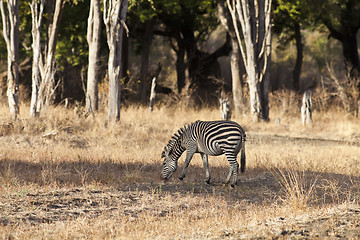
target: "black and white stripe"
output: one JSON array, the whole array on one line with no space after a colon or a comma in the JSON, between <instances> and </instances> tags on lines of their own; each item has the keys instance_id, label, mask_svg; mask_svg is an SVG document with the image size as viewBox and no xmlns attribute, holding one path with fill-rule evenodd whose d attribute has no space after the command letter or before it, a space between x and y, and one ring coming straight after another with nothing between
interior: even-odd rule
<instances>
[{"instance_id":1,"label":"black and white stripe","mask_svg":"<svg viewBox=\"0 0 360 240\"><path fill-rule=\"evenodd\" d=\"M245 132L241 126L235 122L229 121L197 121L188 126L185 126L177 131L169 142L165 147L161 156L165 158L163 163L162 176L165 179L169 179L174 171L175 172L177 168L177 161L186 149L186 157L183 170L179 178L181 180L185 177L188 166L192 158L195 153L200 153L202 157L204 166L206 173L206 182L210 184L210 174L208 164L208 155L215 156L225 154L230 165L229 173L226 180L226 184L231 181L231 186L236 185L239 165L236 158L239 152L241 151L241 172L244 172L245 168L245 146L246 136Z\"/></svg>"}]
</instances>

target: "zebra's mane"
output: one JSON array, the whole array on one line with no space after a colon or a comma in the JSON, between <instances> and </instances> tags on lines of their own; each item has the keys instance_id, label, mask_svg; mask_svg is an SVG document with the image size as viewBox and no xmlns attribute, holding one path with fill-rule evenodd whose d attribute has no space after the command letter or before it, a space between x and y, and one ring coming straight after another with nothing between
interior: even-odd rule
<instances>
[{"instance_id":1,"label":"zebra's mane","mask_svg":"<svg viewBox=\"0 0 360 240\"><path fill-rule=\"evenodd\" d=\"M189 126L193 124L193 123L189 125L185 125L176 132L175 133L171 138L168 143L164 148L163 152L162 153L162 157L168 156L172 151L174 147L175 146L181 141L181 137L184 133L189 127Z\"/></svg>"},{"instance_id":2,"label":"zebra's mane","mask_svg":"<svg viewBox=\"0 0 360 240\"><path fill-rule=\"evenodd\" d=\"M165 147L164 149L164 153L166 153L168 155L172 150L176 144L177 143L181 140L181 137L185 131L188 127L186 124L185 126L179 129L171 138L168 143Z\"/></svg>"}]
</instances>

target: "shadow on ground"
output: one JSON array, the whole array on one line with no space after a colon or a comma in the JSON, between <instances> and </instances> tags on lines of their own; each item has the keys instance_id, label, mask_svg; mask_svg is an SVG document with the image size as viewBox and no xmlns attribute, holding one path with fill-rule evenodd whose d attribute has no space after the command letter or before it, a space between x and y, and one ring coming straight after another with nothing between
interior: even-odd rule
<instances>
[{"instance_id":1,"label":"shadow on ground","mask_svg":"<svg viewBox=\"0 0 360 240\"><path fill-rule=\"evenodd\" d=\"M284 179L288 177L290 172L283 170L283 176L277 172L258 168L248 169L245 174L241 174L237 185L234 190L223 184L228 169L219 167L210 168L213 175L212 183L208 185L200 178L204 176L204 171L202 167L192 166L187 177L181 182L177 180L176 175L168 182L164 183L160 178L161 165L157 164L149 164L131 163L123 164L111 162L105 162L93 163L80 161L74 162L46 162L32 163L11 159L7 159L0 162L0 174L3 190L12 185L23 186L18 192L11 192L1 198L0 215L3 216L0 222L4 225L13 224L20 221L33 223L59 221L84 215L94 217L103 213L118 210L123 206L133 206L141 202L141 192L153 195L165 196L166 194L177 195L205 196L210 195L221 196L229 202L243 202L261 205L271 204L275 202L282 202L281 198L286 198L289 191L297 189L287 189L284 185ZM314 188L308 204L320 206L324 204L333 203L339 204L345 201L360 201L360 178L332 173L303 172L298 175L302 176L303 190L305 195L312 185ZM40 186L39 190L35 192L25 187L32 184ZM53 190L41 191L41 186L54 186ZM136 215L137 212L125 209L123 214ZM23 210L37 208L35 212Z\"/></svg>"}]
</instances>

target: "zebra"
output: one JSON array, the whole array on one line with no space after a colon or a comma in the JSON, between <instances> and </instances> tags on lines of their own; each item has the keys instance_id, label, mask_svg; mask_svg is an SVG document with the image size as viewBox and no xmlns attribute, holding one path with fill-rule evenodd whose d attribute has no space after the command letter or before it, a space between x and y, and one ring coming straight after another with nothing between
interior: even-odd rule
<instances>
[{"instance_id":1,"label":"zebra","mask_svg":"<svg viewBox=\"0 0 360 240\"><path fill-rule=\"evenodd\" d=\"M241 149L241 172L245 172L245 148L246 134L242 127L237 122L223 120L219 121L199 121L199 120L189 125L186 125L178 130L172 137L168 144L164 148L161 156L164 158L163 162L163 166L161 174L163 179L168 180L177 169L177 161L186 149L186 157L183 170L179 178L181 182L185 176L188 166L192 158L195 153L200 153L203 161L203 165L205 169L206 177L206 183L210 185L210 174L208 162L208 155L213 156L225 155L230 165L229 173L226 179L226 185L231 181L231 188L237 183L237 177L239 165L237 161L237 156Z\"/></svg>"}]
</instances>

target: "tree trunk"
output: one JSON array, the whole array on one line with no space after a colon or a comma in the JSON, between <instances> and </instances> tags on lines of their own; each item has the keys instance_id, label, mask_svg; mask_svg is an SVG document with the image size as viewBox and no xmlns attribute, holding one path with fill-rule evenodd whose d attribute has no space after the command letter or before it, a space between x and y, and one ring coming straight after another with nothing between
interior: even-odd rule
<instances>
[{"instance_id":1,"label":"tree trunk","mask_svg":"<svg viewBox=\"0 0 360 240\"><path fill-rule=\"evenodd\" d=\"M228 98L224 96L223 92L221 92L221 95L219 99L220 107L220 118L223 120L230 120L231 118L231 110L230 106L228 102Z\"/></svg>"},{"instance_id":2,"label":"tree trunk","mask_svg":"<svg viewBox=\"0 0 360 240\"><path fill-rule=\"evenodd\" d=\"M149 112L152 112L153 110L153 106L155 102L156 93L155 88L156 90L156 78L155 76L152 80L151 90L150 93L150 97Z\"/></svg>"},{"instance_id":3,"label":"tree trunk","mask_svg":"<svg viewBox=\"0 0 360 240\"><path fill-rule=\"evenodd\" d=\"M185 86L186 76L185 71L186 67L185 60L185 50L182 46L181 48L181 43L182 42L178 41L179 48L178 49L176 52L176 57L177 55L176 61L177 79L178 93L181 93L182 90Z\"/></svg>"},{"instance_id":4,"label":"tree trunk","mask_svg":"<svg viewBox=\"0 0 360 240\"><path fill-rule=\"evenodd\" d=\"M303 125L306 125L311 123L312 122L312 118L311 105L312 107L311 98L311 91L307 90L308 91L305 91L303 95L301 111L302 121Z\"/></svg>"},{"instance_id":5,"label":"tree trunk","mask_svg":"<svg viewBox=\"0 0 360 240\"><path fill-rule=\"evenodd\" d=\"M196 60L198 60L197 55L197 49L196 42L193 30L188 26L184 26L182 30L181 28L181 33L186 53L188 69L189 79L192 83L197 81L198 69L199 62Z\"/></svg>"},{"instance_id":6,"label":"tree trunk","mask_svg":"<svg viewBox=\"0 0 360 240\"><path fill-rule=\"evenodd\" d=\"M120 113L121 81L120 83L121 77L120 71L122 55L122 41L125 22L128 4L127 0L120 1L114 0L110 0L110 3L106 0L104 2L104 22L106 27L107 39L109 50L108 70L109 82L109 108L108 113L107 122L114 121L112 120L119 121L120 119Z\"/></svg>"},{"instance_id":7,"label":"tree trunk","mask_svg":"<svg viewBox=\"0 0 360 240\"><path fill-rule=\"evenodd\" d=\"M129 42L128 33L127 31L123 31L122 50L121 70L121 75L122 81L124 84L125 85L129 82L130 78L128 70L129 68Z\"/></svg>"},{"instance_id":8,"label":"tree trunk","mask_svg":"<svg viewBox=\"0 0 360 240\"><path fill-rule=\"evenodd\" d=\"M224 0L218 0L218 10L219 18L222 24L225 28L230 36L232 49L230 62L231 66L232 84L232 88L234 107L235 116L238 118L243 111L244 104L243 99L243 91L241 81L241 73L240 69L243 64L241 56L240 47L239 47L234 27L229 11L224 4Z\"/></svg>"},{"instance_id":9,"label":"tree trunk","mask_svg":"<svg viewBox=\"0 0 360 240\"><path fill-rule=\"evenodd\" d=\"M303 46L302 41L300 24L299 23L294 21L295 40L296 44L297 54L296 60L295 67L293 71L293 86L296 91L299 91L300 89L300 78L302 66L303 58Z\"/></svg>"},{"instance_id":10,"label":"tree trunk","mask_svg":"<svg viewBox=\"0 0 360 240\"><path fill-rule=\"evenodd\" d=\"M41 80L39 64L40 64L41 44L41 30L43 13L45 2L45 0L41 0L39 7L37 0L32 0L32 3L30 5L32 17L32 36L33 42L32 47L33 51L32 74L32 88L30 108L30 116L35 118L38 114L36 110L36 107L38 99L40 80ZM40 13L38 9L38 8L40 7Z\"/></svg>"},{"instance_id":11,"label":"tree trunk","mask_svg":"<svg viewBox=\"0 0 360 240\"><path fill-rule=\"evenodd\" d=\"M262 120L268 121L269 119L269 98L270 80L270 76L271 54L271 30L269 25L268 28L269 27L268 32L264 30L267 35L264 39L265 45L264 59L262 63L262 69L263 77L261 81L260 102L261 100L261 116ZM268 23L270 24L270 19ZM270 14L270 12L267 13Z\"/></svg>"},{"instance_id":12,"label":"tree trunk","mask_svg":"<svg viewBox=\"0 0 360 240\"><path fill-rule=\"evenodd\" d=\"M9 108L12 119L16 119L19 111L18 102L19 80L19 72L18 68L19 56L19 44L18 40L19 22L19 0L7 0L7 9L8 13L7 15L4 6L4 1L0 0L0 8L2 17L3 31L3 35L6 43L7 49L7 57L8 61L7 74L7 92Z\"/></svg>"},{"instance_id":13,"label":"tree trunk","mask_svg":"<svg viewBox=\"0 0 360 240\"><path fill-rule=\"evenodd\" d=\"M342 44L344 60L347 73L347 75L350 79L352 85L353 84L357 90L358 100L360 100L360 63L359 56L357 48L357 41L356 34L357 30L352 29L348 29L344 30L345 33L335 30L329 22L325 22L325 24L330 31L330 35L341 42ZM342 28L346 28L343 25Z\"/></svg>"},{"instance_id":14,"label":"tree trunk","mask_svg":"<svg viewBox=\"0 0 360 240\"><path fill-rule=\"evenodd\" d=\"M156 19L151 19L146 22L146 27L142 43L141 65L140 74L140 85L139 89L138 96L142 103L146 103L145 102L147 98L147 94L149 86L149 84L147 80L150 50L152 40L153 32L153 27L155 22L154 20Z\"/></svg>"},{"instance_id":15,"label":"tree trunk","mask_svg":"<svg viewBox=\"0 0 360 240\"><path fill-rule=\"evenodd\" d=\"M255 40L255 35L257 32L257 28L255 19L255 7L253 2L247 2L246 6L242 5L242 8L246 8L244 15L245 23L242 24L242 31L244 35L245 46L246 50L246 55L242 58L246 59L246 67L247 71L249 88L250 100L250 111L252 115L253 122L258 122L261 118L261 114L260 91L261 91L260 86L259 76L260 66L257 66L258 60L256 55L257 51L257 46ZM240 46L242 39L238 36L238 42Z\"/></svg>"},{"instance_id":16,"label":"tree trunk","mask_svg":"<svg viewBox=\"0 0 360 240\"><path fill-rule=\"evenodd\" d=\"M51 14L50 22L51 22L48 26L48 40L45 47L46 51L45 60L42 62L40 57L40 65L41 81L39 89L39 93L37 105L37 111L39 114L42 110L46 112L47 108L53 100L56 88L55 81L56 66L55 61L55 55L58 29L60 22L64 6L64 0L56 0L53 14ZM52 8L53 10L52 6L46 6Z\"/></svg>"},{"instance_id":17,"label":"tree trunk","mask_svg":"<svg viewBox=\"0 0 360 240\"><path fill-rule=\"evenodd\" d=\"M343 36L342 40L339 40L342 42L344 59L345 59L345 64L347 68L350 77L359 78L360 76L360 66L358 50L357 45L357 40L356 33L352 34L351 34Z\"/></svg>"},{"instance_id":18,"label":"tree trunk","mask_svg":"<svg viewBox=\"0 0 360 240\"><path fill-rule=\"evenodd\" d=\"M260 98L259 94L261 90L260 89L260 84L255 75L254 76L255 66L248 66L248 82L249 86L250 104L250 114L251 112L253 122L258 122L261 118L261 109Z\"/></svg>"},{"instance_id":19,"label":"tree trunk","mask_svg":"<svg viewBox=\"0 0 360 240\"><path fill-rule=\"evenodd\" d=\"M227 0L227 7L231 16L232 23L234 27L241 54L244 62L247 74L250 94L250 111L253 117L253 121L256 122L261 119L267 121L269 117L268 99L269 83L269 67L271 55L271 26L270 22L271 2L270 0L261 1L239 0L233 1Z\"/></svg>"},{"instance_id":20,"label":"tree trunk","mask_svg":"<svg viewBox=\"0 0 360 240\"><path fill-rule=\"evenodd\" d=\"M243 109L244 106L243 101L243 91L241 81L240 69L241 63L241 58L240 51L237 40L232 39L232 48L230 64L231 63L232 86L233 99L234 103L234 108L235 116L239 118L240 114L244 112Z\"/></svg>"},{"instance_id":21,"label":"tree trunk","mask_svg":"<svg viewBox=\"0 0 360 240\"><path fill-rule=\"evenodd\" d=\"M349 76L356 78L360 77L360 64L359 55L357 49L357 39L356 35L358 28L351 25L347 26L341 25L339 30L335 29L330 20L324 22L326 26L330 32L330 36L340 41L342 44L343 55L347 72L349 73Z\"/></svg>"},{"instance_id":22,"label":"tree trunk","mask_svg":"<svg viewBox=\"0 0 360 240\"><path fill-rule=\"evenodd\" d=\"M337 14L336 21L332 21L333 15L332 17L329 11L329 14L324 14L323 18L323 22L330 32L330 36L338 40L342 43L344 61L348 77L352 85L357 88L358 101L360 98L360 85L359 81L360 77L360 62L357 43L357 33L360 26L360 21L358 21L358 1L353 0L351 1L346 1L338 5L340 8Z\"/></svg>"},{"instance_id":23,"label":"tree trunk","mask_svg":"<svg viewBox=\"0 0 360 240\"><path fill-rule=\"evenodd\" d=\"M49 41L50 34L50 30L52 27L53 21L53 17L55 6L55 1L57 0L46 0L46 13L48 17L46 19L46 43L50 42ZM48 45L43 46L45 47L44 52L47 53L48 51Z\"/></svg>"},{"instance_id":24,"label":"tree trunk","mask_svg":"<svg viewBox=\"0 0 360 240\"><path fill-rule=\"evenodd\" d=\"M91 0L90 5L90 9L88 21L87 40L89 47L89 61L87 77L86 102L86 112L92 112L98 110L98 78L99 80L98 72L98 68L99 68L98 64L100 52L100 46L101 24L101 17L100 0Z\"/></svg>"}]
</instances>

